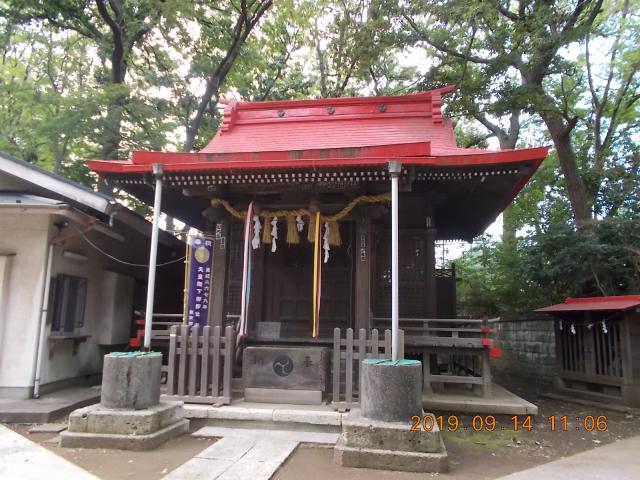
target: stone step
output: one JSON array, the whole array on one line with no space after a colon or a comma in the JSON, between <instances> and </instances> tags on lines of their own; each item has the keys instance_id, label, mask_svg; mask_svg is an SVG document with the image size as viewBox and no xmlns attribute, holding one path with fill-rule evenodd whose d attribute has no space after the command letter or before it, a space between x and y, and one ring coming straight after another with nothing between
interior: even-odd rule
<instances>
[{"instance_id":1,"label":"stone step","mask_svg":"<svg viewBox=\"0 0 640 480\"><path fill-rule=\"evenodd\" d=\"M342 414L330 408L310 407L297 408L293 406L277 404L247 404L243 402L239 404L216 407L205 405L186 404L184 408L185 418L205 418L217 420L248 421L258 422L289 423L313 425L327 425L339 427L341 424Z\"/></svg>"},{"instance_id":2,"label":"stone step","mask_svg":"<svg viewBox=\"0 0 640 480\"><path fill-rule=\"evenodd\" d=\"M301 428L296 430L269 430L267 436L274 441L280 441L304 443L331 444L335 444L340 434L336 432L328 432L306 431ZM252 439L261 438L266 435L264 429L229 427L205 426L193 433L192 436L199 437L227 437L244 438L245 442Z\"/></svg>"}]
</instances>

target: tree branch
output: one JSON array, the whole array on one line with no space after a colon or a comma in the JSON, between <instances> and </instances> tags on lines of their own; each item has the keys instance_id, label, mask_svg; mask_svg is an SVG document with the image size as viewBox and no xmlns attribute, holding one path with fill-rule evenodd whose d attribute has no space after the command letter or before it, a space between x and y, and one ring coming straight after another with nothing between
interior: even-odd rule
<instances>
[{"instance_id":1,"label":"tree branch","mask_svg":"<svg viewBox=\"0 0 640 480\"><path fill-rule=\"evenodd\" d=\"M403 18L407 21L411 29L418 35L420 39L424 41L431 46L454 57L479 64L490 64L493 59L486 59L476 56L470 55L466 55L443 45L435 42L424 32L417 25L407 14L403 14Z\"/></svg>"}]
</instances>

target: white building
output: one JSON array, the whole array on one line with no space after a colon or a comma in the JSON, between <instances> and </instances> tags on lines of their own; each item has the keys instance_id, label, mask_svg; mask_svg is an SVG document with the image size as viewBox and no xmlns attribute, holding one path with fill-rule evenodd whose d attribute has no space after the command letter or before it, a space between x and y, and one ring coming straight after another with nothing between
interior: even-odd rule
<instances>
[{"instance_id":1,"label":"white building","mask_svg":"<svg viewBox=\"0 0 640 480\"><path fill-rule=\"evenodd\" d=\"M0 398L27 398L72 385L99 383L103 354L125 347L133 330L134 310L144 310L151 224L110 197L19 160L0 153ZM181 311L182 277L184 245L170 234L161 231L158 262L177 261L163 268L166 281L157 285L155 311Z\"/></svg>"}]
</instances>

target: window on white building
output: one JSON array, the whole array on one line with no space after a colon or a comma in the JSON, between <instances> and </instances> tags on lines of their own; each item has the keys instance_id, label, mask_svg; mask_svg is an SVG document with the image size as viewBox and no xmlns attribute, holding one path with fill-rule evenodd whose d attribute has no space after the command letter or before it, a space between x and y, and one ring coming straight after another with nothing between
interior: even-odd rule
<instances>
[{"instance_id":1,"label":"window on white building","mask_svg":"<svg viewBox=\"0 0 640 480\"><path fill-rule=\"evenodd\" d=\"M85 278L63 274L57 276L55 287L52 324L51 329L51 334L70 334L84 325L84 320L87 286L87 279Z\"/></svg>"}]
</instances>

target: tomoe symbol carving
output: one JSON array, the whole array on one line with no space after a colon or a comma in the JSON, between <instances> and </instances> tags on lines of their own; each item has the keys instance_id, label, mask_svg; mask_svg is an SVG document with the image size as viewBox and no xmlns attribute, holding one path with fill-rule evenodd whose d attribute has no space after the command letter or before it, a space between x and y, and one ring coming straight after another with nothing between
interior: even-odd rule
<instances>
[{"instance_id":1,"label":"tomoe symbol carving","mask_svg":"<svg viewBox=\"0 0 640 480\"><path fill-rule=\"evenodd\" d=\"M275 373L279 376L284 377L288 376L293 370L294 366L293 362L291 358L285 355L280 355L274 360L273 365L273 369Z\"/></svg>"}]
</instances>

